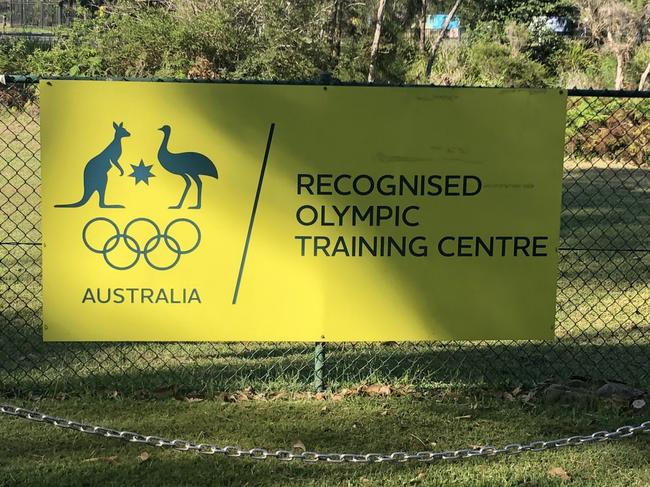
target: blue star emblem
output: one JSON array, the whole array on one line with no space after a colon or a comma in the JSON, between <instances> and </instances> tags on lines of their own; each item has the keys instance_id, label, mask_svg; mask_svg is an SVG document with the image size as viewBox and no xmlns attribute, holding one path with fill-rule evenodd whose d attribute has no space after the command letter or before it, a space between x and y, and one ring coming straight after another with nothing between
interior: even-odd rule
<instances>
[{"instance_id":1,"label":"blue star emblem","mask_svg":"<svg viewBox=\"0 0 650 487\"><path fill-rule=\"evenodd\" d=\"M141 181L148 185L150 177L156 177L151 172L152 165L145 165L142 158L138 166L131 164L133 171L129 176L135 178L135 183L136 185Z\"/></svg>"}]
</instances>

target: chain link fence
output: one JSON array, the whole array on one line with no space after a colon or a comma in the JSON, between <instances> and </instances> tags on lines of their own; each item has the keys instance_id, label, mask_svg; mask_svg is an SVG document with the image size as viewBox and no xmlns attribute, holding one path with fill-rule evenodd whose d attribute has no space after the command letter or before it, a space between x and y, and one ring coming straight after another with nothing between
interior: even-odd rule
<instances>
[{"instance_id":1,"label":"chain link fence","mask_svg":"<svg viewBox=\"0 0 650 487\"><path fill-rule=\"evenodd\" d=\"M564 171L559 283L557 292L556 339L549 341L490 342L346 343L42 343L39 111L37 85L30 79L16 78L0 87L0 391L21 394L47 392L119 391L126 394L172 387L188 391L229 391L252 387L256 390L304 390L316 386L342 387L350 384L383 382L426 386L441 382L500 385L528 384L556 377L578 376L647 385L650 380L650 93L571 90L569 94Z\"/></svg>"}]
</instances>

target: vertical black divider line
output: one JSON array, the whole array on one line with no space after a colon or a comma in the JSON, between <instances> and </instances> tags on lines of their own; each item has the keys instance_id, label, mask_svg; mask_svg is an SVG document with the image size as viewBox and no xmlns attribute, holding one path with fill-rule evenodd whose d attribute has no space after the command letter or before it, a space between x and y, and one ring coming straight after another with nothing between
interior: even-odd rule
<instances>
[{"instance_id":1,"label":"vertical black divider line","mask_svg":"<svg viewBox=\"0 0 650 487\"><path fill-rule=\"evenodd\" d=\"M268 159L269 154L275 127L275 123L271 123L267 143L259 179L255 197L253 205L248 229L239 270L236 285L234 291L232 303L234 306L237 302L238 296L240 288L252 232L257 209Z\"/></svg>"}]
</instances>

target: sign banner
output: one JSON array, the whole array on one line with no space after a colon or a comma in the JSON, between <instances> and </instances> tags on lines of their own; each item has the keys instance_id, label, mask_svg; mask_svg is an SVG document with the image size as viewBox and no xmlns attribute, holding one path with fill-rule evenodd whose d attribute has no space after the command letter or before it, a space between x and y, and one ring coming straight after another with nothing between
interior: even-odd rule
<instances>
[{"instance_id":1,"label":"sign banner","mask_svg":"<svg viewBox=\"0 0 650 487\"><path fill-rule=\"evenodd\" d=\"M553 336L557 271L566 93L559 90L126 82L43 80L40 85L41 102L44 331L45 341L348 341L518 339L547 339Z\"/></svg>"}]
</instances>

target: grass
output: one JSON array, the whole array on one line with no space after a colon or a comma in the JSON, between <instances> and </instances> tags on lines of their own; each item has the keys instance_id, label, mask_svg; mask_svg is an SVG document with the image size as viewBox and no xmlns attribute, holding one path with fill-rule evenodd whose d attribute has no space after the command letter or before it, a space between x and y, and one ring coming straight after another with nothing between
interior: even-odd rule
<instances>
[{"instance_id":1,"label":"grass","mask_svg":"<svg viewBox=\"0 0 650 487\"><path fill-rule=\"evenodd\" d=\"M599 249L562 251L557 306L557 341L545 343L465 343L333 344L326 346L326 378L333 389L356 383L474 384L474 388L446 388L432 394L382 398L360 397L340 401L288 400L225 403L216 399L190 403L173 399L140 400L136 397L156 397L156 388L200 391L203 397L214 397L217 391L242 389L299 391L309 388L313 377L313 343L118 344L43 344L41 337L40 246L0 246L0 394L11 392L20 398L7 401L60 416L148 434L249 447L287 448L300 439L308 449L341 452L444 450L483 444L501 445L587 433L648 420L605 405L529 404L498 399L497 395L479 391L477 384L529 383L552 376L585 375L616 379L635 384L648 384L650 289L648 285L650 211L647 206L648 168L624 164L566 160L562 236L565 247ZM358 466L308 465L206 457L127 444L0 416L0 486L39 485L187 485L378 485L541 486L567 483L548 473L553 466L565 469L574 485L603 486L650 486L650 435L588 447L456 463ZM39 150L36 106L28 113L5 110L0 115L0 202L4 214L0 227L0 242L39 242ZM83 395L65 400L54 400L63 390ZM24 399L40 393L47 397L36 402ZM143 463L137 457L145 450L152 456Z\"/></svg>"},{"instance_id":2,"label":"grass","mask_svg":"<svg viewBox=\"0 0 650 487\"><path fill-rule=\"evenodd\" d=\"M503 401L492 394L460 389L442 389L427 396L359 397L340 401L286 400L227 403L215 400L192 402L173 400L140 401L126 398L104 399L85 397L64 400L18 401L20 405L61 416L140 433L220 444L236 444L245 447L290 448L299 440L310 450L337 452L374 452L442 450L487 444L496 445L564 437L641 422L644 418L604 405L529 405L516 401ZM362 485L551 486L569 483L548 473L554 466L564 469L575 486L650 486L650 434L598 445L490 459L476 459L452 463L356 466L312 465L214 457L164 450L84 435L18 419L0 418L0 485L142 485L316 485L321 486ZM143 463L138 457L145 450L151 457Z\"/></svg>"}]
</instances>

